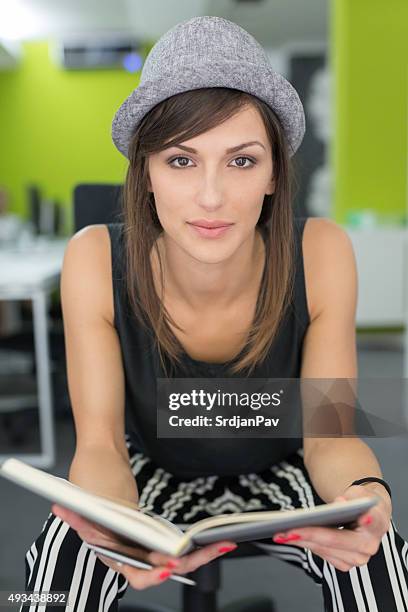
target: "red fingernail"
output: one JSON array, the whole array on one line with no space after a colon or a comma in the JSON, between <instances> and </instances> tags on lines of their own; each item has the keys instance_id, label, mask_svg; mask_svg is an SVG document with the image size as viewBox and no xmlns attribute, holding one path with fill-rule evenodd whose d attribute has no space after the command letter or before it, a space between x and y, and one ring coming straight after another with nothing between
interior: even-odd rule
<instances>
[{"instance_id":1,"label":"red fingernail","mask_svg":"<svg viewBox=\"0 0 408 612\"><path fill-rule=\"evenodd\" d=\"M233 546L224 546L219 548L218 551L219 552L223 553L224 552L229 552L236 549L237 547L237 545Z\"/></svg>"},{"instance_id":2,"label":"red fingernail","mask_svg":"<svg viewBox=\"0 0 408 612\"><path fill-rule=\"evenodd\" d=\"M162 581L163 580L167 578L171 575L171 572L167 570L163 571L159 576L159 577Z\"/></svg>"},{"instance_id":3,"label":"red fingernail","mask_svg":"<svg viewBox=\"0 0 408 612\"><path fill-rule=\"evenodd\" d=\"M170 568L174 568L178 567L179 563L178 561L169 560L166 565L166 566Z\"/></svg>"},{"instance_id":4,"label":"red fingernail","mask_svg":"<svg viewBox=\"0 0 408 612\"><path fill-rule=\"evenodd\" d=\"M367 525L371 523L372 521L373 520L371 515L367 515L369 516L364 517L364 519L362 519L362 523L363 525Z\"/></svg>"},{"instance_id":5,"label":"red fingernail","mask_svg":"<svg viewBox=\"0 0 408 612\"><path fill-rule=\"evenodd\" d=\"M284 543L289 541L293 541L301 539L301 536L298 534L292 534L288 536L283 536L277 535L273 537L273 540L277 543Z\"/></svg>"}]
</instances>

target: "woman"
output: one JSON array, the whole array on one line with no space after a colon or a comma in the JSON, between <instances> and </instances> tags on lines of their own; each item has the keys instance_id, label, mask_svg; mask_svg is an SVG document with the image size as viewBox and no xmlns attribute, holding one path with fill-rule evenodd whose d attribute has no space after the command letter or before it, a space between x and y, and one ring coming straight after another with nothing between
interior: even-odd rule
<instances>
[{"instance_id":1,"label":"woman","mask_svg":"<svg viewBox=\"0 0 408 612\"><path fill-rule=\"evenodd\" d=\"M294 88L271 68L261 46L244 29L225 19L206 16L179 23L159 40L144 63L141 84L122 105L113 121L113 142L130 161L125 184L123 223L90 226L74 235L66 249L61 284L69 385L78 443L69 476L71 481L97 493L146 508L182 526L219 512L310 507L335 500L377 496L379 503L360 519L354 531L317 527L298 529L290 538L276 537L254 543L262 550L305 570L322 590L325 610L401 610L407 601L407 545L393 525L390 491L372 451L359 438L293 438L173 439L156 437L156 377L357 378L355 330L356 272L352 247L345 231L327 219L292 219L292 158L304 135L304 111ZM54 504L41 532L26 554L26 588L32 590L68 590L78 610L115 610L128 585L140 590L157 584L170 573L188 573L234 547L234 542L218 542L177 559L157 553L129 552L158 566L152 572L119 565L86 549L83 540L123 550L111 533ZM215 223L228 229L202 229Z\"/></svg>"}]
</instances>

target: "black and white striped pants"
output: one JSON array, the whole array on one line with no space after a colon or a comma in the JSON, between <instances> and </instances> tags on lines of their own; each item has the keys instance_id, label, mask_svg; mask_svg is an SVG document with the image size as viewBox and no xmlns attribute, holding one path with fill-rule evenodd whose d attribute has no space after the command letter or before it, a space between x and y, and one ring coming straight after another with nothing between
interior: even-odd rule
<instances>
[{"instance_id":1,"label":"black and white striped pants","mask_svg":"<svg viewBox=\"0 0 408 612\"><path fill-rule=\"evenodd\" d=\"M180 481L137 450L126 435L130 464L138 485L140 504L182 527L206 517L220 513L263 510L283 510L311 507L322 503L311 483L303 462L303 451L300 450L263 472L228 477L214 476L202 477L187 481ZM325 611L342 612L408 612L408 544L398 532L392 519L389 530L383 537L378 551L365 566L357 566L346 572L341 571L306 548L300 546L275 544L272 539L258 541L253 544L263 552L274 556L305 571L321 591ZM39 535L27 551L25 558L26 577L25 588L31 591L69 591L69 599L76 607L70 607L69 612L112 612L118 610L118 602L124 595L129 583L123 576L105 565L85 545L74 530L58 517L50 512ZM20 612L40 612L52 608L44 604L36 607L25 604L20 607Z\"/></svg>"}]
</instances>

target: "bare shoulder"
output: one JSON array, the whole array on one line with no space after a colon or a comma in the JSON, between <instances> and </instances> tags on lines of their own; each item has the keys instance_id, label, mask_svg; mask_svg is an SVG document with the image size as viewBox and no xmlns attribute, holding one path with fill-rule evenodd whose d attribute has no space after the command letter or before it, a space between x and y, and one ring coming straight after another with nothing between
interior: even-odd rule
<instances>
[{"instance_id":1,"label":"bare shoulder","mask_svg":"<svg viewBox=\"0 0 408 612\"><path fill-rule=\"evenodd\" d=\"M323 217L309 217L305 223L302 244L306 291L309 313L311 321L321 313L325 303L329 297L328 291L332 282L350 287L350 280L355 282L357 280L349 278L356 275L356 268L353 248L351 240L345 229L331 219Z\"/></svg>"},{"instance_id":2,"label":"bare shoulder","mask_svg":"<svg viewBox=\"0 0 408 612\"><path fill-rule=\"evenodd\" d=\"M114 316L114 311L112 285L111 256L111 245L108 227L103 224L88 225L77 232L69 239L65 250L61 282L61 291L66 287L73 287L72 294L78 297L83 292L81 297L94 296L94 304L102 316L109 322L113 324Z\"/></svg>"},{"instance_id":3,"label":"bare shoulder","mask_svg":"<svg viewBox=\"0 0 408 612\"><path fill-rule=\"evenodd\" d=\"M311 217L306 220L304 229L303 240L303 248L307 251L307 255L316 256L320 256L323 254L327 256L336 251L337 247L344 249L351 245L351 240L345 229L333 220L325 217Z\"/></svg>"}]
</instances>

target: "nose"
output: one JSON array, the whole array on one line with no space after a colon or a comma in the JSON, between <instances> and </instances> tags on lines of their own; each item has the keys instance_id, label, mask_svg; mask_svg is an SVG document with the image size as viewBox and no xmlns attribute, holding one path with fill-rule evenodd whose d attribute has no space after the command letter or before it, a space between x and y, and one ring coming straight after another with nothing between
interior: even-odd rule
<instances>
[{"instance_id":1,"label":"nose","mask_svg":"<svg viewBox=\"0 0 408 612\"><path fill-rule=\"evenodd\" d=\"M222 207L224 199L219 179L215 175L215 173L208 173L203 179L199 188L196 201L197 200L199 207L207 212L215 211Z\"/></svg>"}]
</instances>

